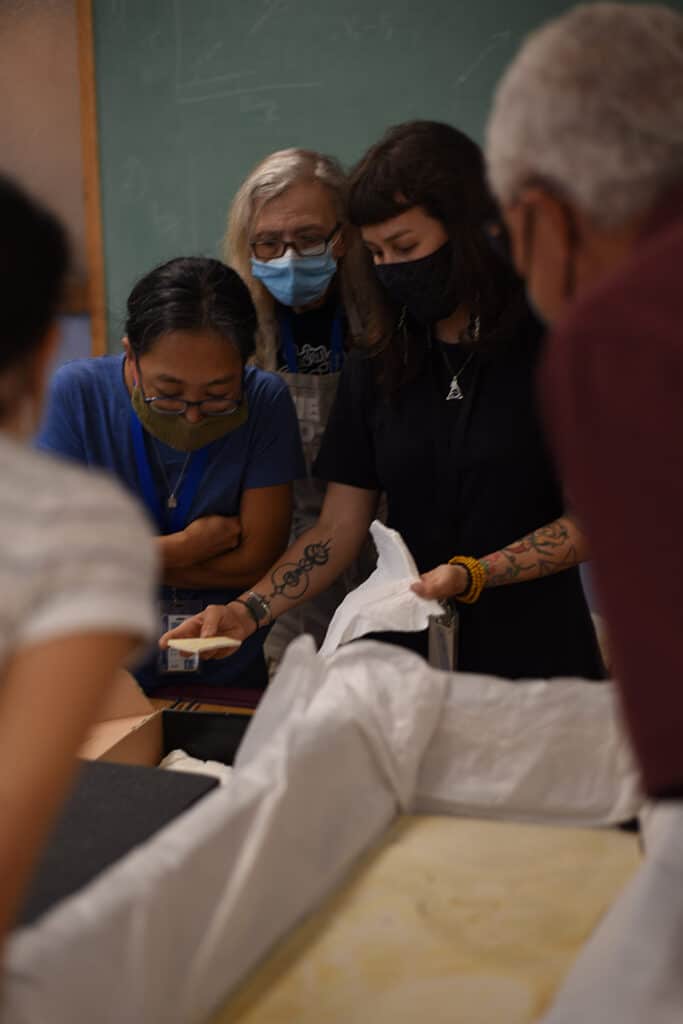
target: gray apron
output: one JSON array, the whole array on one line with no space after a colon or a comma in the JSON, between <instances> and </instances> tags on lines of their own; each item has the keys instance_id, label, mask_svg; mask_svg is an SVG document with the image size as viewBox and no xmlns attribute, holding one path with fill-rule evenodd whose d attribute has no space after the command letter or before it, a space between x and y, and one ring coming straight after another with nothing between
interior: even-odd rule
<instances>
[{"instance_id":1,"label":"gray apron","mask_svg":"<svg viewBox=\"0 0 683 1024\"><path fill-rule=\"evenodd\" d=\"M288 358L289 372L279 372L288 387L296 408L306 466L306 478L295 482L292 527L289 544L318 521L326 489L325 483L314 479L312 471L335 398L340 376L339 370L322 374L292 372L292 365L296 366L295 356L284 347ZM365 579L369 570L367 554L362 559L364 569L355 562L325 591L294 609L280 616L270 632L265 644L265 654L270 667L280 662L288 643L303 633L312 635L319 648L321 644L332 616L345 596Z\"/></svg>"}]
</instances>

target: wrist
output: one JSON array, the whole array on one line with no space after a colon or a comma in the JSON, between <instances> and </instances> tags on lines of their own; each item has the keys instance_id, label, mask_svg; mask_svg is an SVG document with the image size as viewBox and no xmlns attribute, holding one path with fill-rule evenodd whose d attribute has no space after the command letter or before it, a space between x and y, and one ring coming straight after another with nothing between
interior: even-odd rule
<instances>
[{"instance_id":1,"label":"wrist","mask_svg":"<svg viewBox=\"0 0 683 1024\"><path fill-rule=\"evenodd\" d=\"M240 599L232 599L228 604L233 608L234 612L239 618L245 632L245 636L251 636L257 631L258 627L253 617Z\"/></svg>"},{"instance_id":2,"label":"wrist","mask_svg":"<svg viewBox=\"0 0 683 1024\"><path fill-rule=\"evenodd\" d=\"M465 570L468 576L468 584L465 589L455 595L455 599L465 604L473 604L478 601L487 583L487 574L484 565L478 559L468 556L456 556L449 560L449 565L460 567Z\"/></svg>"},{"instance_id":3,"label":"wrist","mask_svg":"<svg viewBox=\"0 0 683 1024\"><path fill-rule=\"evenodd\" d=\"M255 629L269 626L273 620L272 610L269 601L265 596L254 591L248 591L234 599L234 603L241 605L247 617L253 622Z\"/></svg>"},{"instance_id":4,"label":"wrist","mask_svg":"<svg viewBox=\"0 0 683 1024\"><path fill-rule=\"evenodd\" d=\"M449 563L455 574L457 585L456 589L452 592L451 597L457 600L463 594L467 593L472 586L473 580L472 575L468 567L461 563L453 564Z\"/></svg>"}]
</instances>

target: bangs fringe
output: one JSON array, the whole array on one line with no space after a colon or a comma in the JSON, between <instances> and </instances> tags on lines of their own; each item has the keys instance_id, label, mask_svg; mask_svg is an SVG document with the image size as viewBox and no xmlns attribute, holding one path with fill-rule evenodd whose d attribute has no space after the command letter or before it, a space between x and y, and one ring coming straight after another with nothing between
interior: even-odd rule
<instances>
[{"instance_id":1,"label":"bangs fringe","mask_svg":"<svg viewBox=\"0 0 683 1024\"><path fill-rule=\"evenodd\" d=\"M388 155L376 161L359 174L352 173L349 200L349 221L358 227L381 223L394 217L415 205L415 201L411 198L410 189Z\"/></svg>"}]
</instances>

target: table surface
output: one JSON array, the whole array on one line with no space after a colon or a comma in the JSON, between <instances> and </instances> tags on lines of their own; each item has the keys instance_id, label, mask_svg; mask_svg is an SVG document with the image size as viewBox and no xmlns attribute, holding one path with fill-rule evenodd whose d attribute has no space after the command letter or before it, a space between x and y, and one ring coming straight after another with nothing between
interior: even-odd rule
<instances>
[{"instance_id":1,"label":"table surface","mask_svg":"<svg viewBox=\"0 0 683 1024\"><path fill-rule=\"evenodd\" d=\"M616 830L586 830L440 817L399 817L380 845L365 856L348 881L313 915L284 939L232 996L210 1024L386 1024L428 1020L430 1024L531 1024L546 1010L577 953L640 863L638 837Z\"/></svg>"}]
</instances>

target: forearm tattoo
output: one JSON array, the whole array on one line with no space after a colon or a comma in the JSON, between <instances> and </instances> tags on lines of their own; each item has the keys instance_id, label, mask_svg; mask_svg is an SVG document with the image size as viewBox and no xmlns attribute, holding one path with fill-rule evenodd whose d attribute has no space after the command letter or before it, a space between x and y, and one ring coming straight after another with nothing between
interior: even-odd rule
<instances>
[{"instance_id":1,"label":"forearm tattoo","mask_svg":"<svg viewBox=\"0 0 683 1024\"><path fill-rule=\"evenodd\" d=\"M328 563L331 544L331 538L326 541L313 543L305 546L302 556L297 562L289 562L276 566L271 575L272 591L268 596L269 600L279 596L291 600L297 599L305 594L309 586L311 571Z\"/></svg>"},{"instance_id":2,"label":"forearm tattoo","mask_svg":"<svg viewBox=\"0 0 683 1024\"><path fill-rule=\"evenodd\" d=\"M487 575L487 586L495 586L526 579L552 575L577 564L578 555L570 534L568 520L561 518L532 532L521 540L481 560Z\"/></svg>"}]
</instances>

